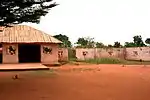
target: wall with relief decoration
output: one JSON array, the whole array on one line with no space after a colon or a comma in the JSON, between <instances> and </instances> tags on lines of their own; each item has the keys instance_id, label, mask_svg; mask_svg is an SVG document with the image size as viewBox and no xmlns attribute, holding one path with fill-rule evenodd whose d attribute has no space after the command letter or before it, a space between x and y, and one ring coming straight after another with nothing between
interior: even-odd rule
<instances>
[{"instance_id":1,"label":"wall with relief decoration","mask_svg":"<svg viewBox=\"0 0 150 100\"><path fill-rule=\"evenodd\" d=\"M2 62L5 63L18 63L19 59L18 61L18 44L3 44L2 47L3 45L2 56L3 54Z\"/></svg>"},{"instance_id":2,"label":"wall with relief decoration","mask_svg":"<svg viewBox=\"0 0 150 100\"><path fill-rule=\"evenodd\" d=\"M77 59L84 60L85 59L102 58L108 57L119 58L124 58L124 48L89 48L91 49L87 48L76 48L76 55Z\"/></svg>"},{"instance_id":3,"label":"wall with relief decoration","mask_svg":"<svg viewBox=\"0 0 150 100\"><path fill-rule=\"evenodd\" d=\"M59 48L58 51L58 60L61 61L68 61L68 48Z\"/></svg>"},{"instance_id":4,"label":"wall with relief decoration","mask_svg":"<svg viewBox=\"0 0 150 100\"><path fill-rule=\"evenodd\" d=\"M137 60L150 61L150 47L137 47L135 48L126 48L126 59L129 60Z\"/></svg>"},{"instance_id":5,"label":"wall with relief decoration","mask_svg":"<svg viewBox=\"0 0 150 100\"><path fill-rule=\"evenodd\" d=\"M58 44L41 44L41 63L50 64L52 64L58 62Z\"/></svg>"},{"instance_id":6,"label":"wall with relief decoration","mask_svg":"<svg viewBox=\"0 0 150 100\"><path fill-rule=\"evenodd\" d=\"M84 59L97 58L103 58L107 57L118 58L129 60L137 60L150 61L150 47L134 47L130 48L94 48L90 49L86 48L77 48L76 51L76 55L77 59L84 60Z\"/></svg>"}]
</instances>

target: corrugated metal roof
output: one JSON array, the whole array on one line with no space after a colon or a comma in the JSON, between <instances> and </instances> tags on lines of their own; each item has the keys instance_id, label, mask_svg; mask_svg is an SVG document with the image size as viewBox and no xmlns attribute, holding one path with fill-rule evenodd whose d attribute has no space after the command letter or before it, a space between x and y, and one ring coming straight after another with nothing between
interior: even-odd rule
<instances>
[{"instance_id":1,"label":"corrugated metal roof","mask_svg":"<svg viewBox=\"0 0 150 100\"><path fill-rule=\"evenodd\" d=\"M0 43L62 43L62 42L52 36L41 31L26 25L15 25L15 26L4 28L3 32L0 33Z\"/></svg>"}]
</instances>

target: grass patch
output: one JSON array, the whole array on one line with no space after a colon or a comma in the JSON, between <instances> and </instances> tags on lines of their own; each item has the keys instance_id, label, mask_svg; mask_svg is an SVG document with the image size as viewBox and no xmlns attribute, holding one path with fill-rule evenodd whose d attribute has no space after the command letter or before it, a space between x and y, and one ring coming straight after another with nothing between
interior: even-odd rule
<instances>
[{"instance_id":1,"label":"grass patch","mask_svg":"<svg viewBox=\"0 0 150 100\"><path fill-rule=\"evenodd\" d=\"M142 61L144 62L138 61L134 61L126 60L115 58L95 58L97 59L93 59L79 60L75 61L78 62L83 62L91 64L120 64L133 65L150 65L150 61Z\"/></svg>"},{"instance_id":2,"label":"grass patch","mask_svg":"<svg viewBox=\"0 0 150 100\"><path fill-rule=\"evenodd\" d=\"M124 61L116 58L97 58L95 59L90 59L82 60L84 62L94 64L120 64L124 63ZM79 61L81 62L81 60Z\"/></svg>"},{"instance_id":3,"label":"grass patch","mask_svg":"<svg viewBox=\"0 0 150 100\"><path fill-rule=\"evenodd\" d=\"M150 65L150 61L146 61L140 62L139 60L135 61L131 60L127 60L126 59L125 64L130 65Z\"/></svg>"}]
</instances>

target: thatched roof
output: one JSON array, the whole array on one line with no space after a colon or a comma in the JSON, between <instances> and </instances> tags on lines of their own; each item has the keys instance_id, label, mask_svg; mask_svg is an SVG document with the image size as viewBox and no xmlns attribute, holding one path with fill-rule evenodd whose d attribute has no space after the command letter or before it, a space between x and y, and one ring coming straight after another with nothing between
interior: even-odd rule
<instances>
[{"instance_id":1,"label":"thatched roof","mask_svg":"<svg viewBox=\"0 0 150 100\"><path fill-rule=\"evenodd\" d=\"M16 25L11 27L5 28L4 27L3 32L0 33L0 43L62 43L62 42L55 38L50 35L36 29L29 26L23 25Z\"/></svg>"}]
</instances>

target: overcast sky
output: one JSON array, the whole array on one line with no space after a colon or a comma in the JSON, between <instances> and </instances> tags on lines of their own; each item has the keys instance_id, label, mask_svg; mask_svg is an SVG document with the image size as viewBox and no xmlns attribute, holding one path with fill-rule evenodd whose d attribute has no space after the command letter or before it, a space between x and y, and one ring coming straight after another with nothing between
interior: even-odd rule
<instances>
[{"instance_id":1,"label":"overcast sky","mask_svg":"<svg viewBox=\"0 0 150 100\"><path fill-rule=\"evenodd\" d=\"M146 37L150 37L150 1L148 0L53 0L60 4L60 5L54 8L52 8L50 12L44 17L42 17L40 24L28 24L45 32L52 35L59 34L64 34L70 37L71 42L76 42L79 36L80 37L84 37L89 36L94 37L96 41L102 42L106 44L112 44L116 41L121 41L119 42L124 43L126 41L132 41L134 35L142 35L144 42Z\"/></svg>"}]
</instances>

